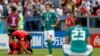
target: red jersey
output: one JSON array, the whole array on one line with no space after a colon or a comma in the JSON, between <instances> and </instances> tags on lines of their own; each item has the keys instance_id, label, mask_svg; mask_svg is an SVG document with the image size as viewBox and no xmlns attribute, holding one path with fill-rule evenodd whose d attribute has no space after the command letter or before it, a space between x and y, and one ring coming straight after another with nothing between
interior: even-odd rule
<instances>
[{"instance_id":1,"label":"red jersey","mask_svg":"<svg viewBox=\"0 0 100 56\"><path fill-rule=\"evenodd\" d=\"M68 27L69 28L75 25L76 18L70 18L70 17L66 19L66 23Z\"/></svg>"},{"instance_id":2,"label":"red jersey","mask_svg":"<svg viewBox=\"0 0 100 56\"><path fill-rule=\"evenodd\" d=\"M87 8L84 6L80 8L81 11L85 13L88 13Z\"/></svg>"},{"instance_id":3,"label":"red jersey","mask_svg":"<svg viewBox=\"0 0 100 56\"><path fill-rule=\"evenodd\" d=\"M18 30L12 33L12 34L19 37L21 41L25 41L26 39L26 37L29 33L23 30Z\"/></svg>"},{"instance_id":4,"label":"red jersey","mask_svg":"<svg viewBox=\"0 0 100 56\"><path fill-rule=\"evenodd\" d=\"M17 49L19 44L17 43L19 42L13 42L12 45L13 45L13 49Z\"/></svg>"},{"instance_id":5,"label":"red jersey","mask_svg":"<svg viewBox=\"0 0 100 56\"><path fill-rule=\"evenodd\" d=\"M31 44L26 42L24 42L25 48L30 48L31 46Z\"/></svg>"}]
</instances>

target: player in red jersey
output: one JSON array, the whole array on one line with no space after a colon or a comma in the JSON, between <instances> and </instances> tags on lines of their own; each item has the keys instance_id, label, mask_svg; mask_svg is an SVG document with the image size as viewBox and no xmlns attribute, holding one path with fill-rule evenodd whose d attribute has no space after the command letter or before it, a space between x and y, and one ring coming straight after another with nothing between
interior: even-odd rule
<instances>
[{"instance_id":1,"label":"player in red jersey","mask_svg":"<svg viewBox=\"0 0 100 56\"><path fill-rule=\"evenodd\" d=\"M5 21L4 30L5 32L7 27L8 28L8 32L9 40L9 46L11 52L12 50L12 45L10 43L14 42L13 41L12 33L18 29L19 27L19 14L17 12L17 8L12 6L11 9L11 13L9 13Z\"/></svg>"},{"instance_id":2,"label":"player in red jersey","mask_svg":"<svg viewBox=\"0 0 100 56\"><path fill-rule=\"evenodd\" d=\"M75 25L76 18L75 18L73 13L70 13L70 15L66 20L66 24L68 27L69 28Z\"/></svg>"},{"instance_id":3,"label":"player in red jersey","mask_svg":"<svg viewBox=\"0 0 100 56\"><path fill-rule=\"evenodd\" d=\"M31 44L30 43L32 38L31 37L27 31L22 30L18 30L12 33L12 34L14 37L14 39L18 39L18 41L20 44L20 46L18 46L18 51L20 54L21 51L25 51L23 52L30 54L32 53ZM20 52L19 50L20 48Z\"/></svg>"}]
</instances>

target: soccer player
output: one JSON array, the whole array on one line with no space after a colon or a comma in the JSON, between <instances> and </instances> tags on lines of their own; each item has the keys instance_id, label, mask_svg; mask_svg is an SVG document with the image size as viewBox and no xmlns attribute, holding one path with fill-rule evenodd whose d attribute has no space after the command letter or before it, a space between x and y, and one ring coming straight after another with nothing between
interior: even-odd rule
<instances>
[{"instance_id":1,"label":"soccer player","mask_svg":"<svg viewBox=\"0 0 100 56\"><path fill-rule=\"evenodd\" d=\"M20 50L19 52L24 51L25 53L32 54L31 44L31 40L32 38L27 31L22 30L18 30L14 32L11 34L15 37L17 37L13 39L17 39L16 38L19 40L20 44L20 47L17 47L21 49Z\"/></svg>"},{"instance_id":2,"label":"soccer player","mask_svg":"<svg viewBox=\"0 0 100 56\"><path fill-rule=\"evenodd\" d=\"M90 34L88 28L84 27L82 27L81 22L81 20L76 20L75 24L77 24L75 26L71 27L68 31L68 37L66 37L66 44L63 44L63 49L65 56L91 56L93 49L91 45L90 44Z\"/></svg>"},{"instance_id":3,"label":"soccer player","mask_svg":"<svg viewBox=\"0 0 100 56\"><path fill-rule=\"evenodd\" d=\"M70 15L66 20L66 24L68 27L69 28L75 25L75 21L76 19L73 13L71 12L70 11Z\"/></svg>"},{"instance_id":4,"label":"soccer player","mask_svg":"<svg viewBox=\"0 0 100 56\"><path fill-rule=\"evenodd\" d=\"M46 56L52 56L52 47L54 39L54 28L56 27L60 20L55 12L52 12L52 7L51 9L52 5L51 4L47 4L45 5L46 11L47 12L43 13L43 21L44 25L43 23L44 27L44 31L45 39L47 43L49 53L50 54Z\"/></svg>"},{"instance_id":5,"label":"soccer player","mask_svg":"<svg viewBox=\"0 0 100 56\"><path fill-rule=\"evenodd\" d=\"M9 42L10 51L12 51L12 47L11 43L13 40L12 36L12 32L16 31L18 29L19 25L19 15L16 10L18 10L14 7L11 7L11 14L10 12L6 20L4 28L4 30L5 32L7 27L6 27L8 24L8 30Z\"/></svg>"}]
</instances>

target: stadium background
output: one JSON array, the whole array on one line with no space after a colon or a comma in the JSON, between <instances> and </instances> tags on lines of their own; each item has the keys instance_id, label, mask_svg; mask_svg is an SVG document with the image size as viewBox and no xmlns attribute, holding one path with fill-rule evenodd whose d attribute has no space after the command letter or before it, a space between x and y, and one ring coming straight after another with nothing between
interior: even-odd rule
<instances>
[{"instance_id":1,"label":"stadium background","mask_svg":"<svg viewBox=\"0 0 100 56\"><path fill-rule=\"evenodd\" d=\"M41 18L40 14L42 13L38 14L39 13L35 14L31 17L25 17L29 19L28 20L24 20L24 30L25 30L29 31L32 36L32 48L35 49L34 52L34 56L45 56L47 53L48 55L47 51L46 46L47 48L45 41L44 42L44 37L43 28L41 24ZM91 43L94 47L93 56L99 56L100 54L99 55L100 49L100 16L95 13L92 14L94 14L93 16L91 15L88 16L86 13L86 15L82 15L76 16L78 18L82 20L82 25L88 27L91 33ZM56 39L54 43L53 44L54 46L52 47L56 48L54 50L54 56L59 56L57 55L62 56L63 56L63 54L61 46L63 44L65 37L67 34L68 27L66 27L65 20L68 16L68 13L65 13L65 10L63 14L62 12L63 15L59 14L59 16L61 20L61 22L59 24L55 29L56 30L55 34L56 38L55 36ZM3 56L7 56L6 54L8 47L8 39L7 32L4 32L5 17L7 16L6 13L7 15L7 10L5 9L3 9L3 13L0 13L1 14L0 19L0 56L2 55ZM59 1L57 0L53 0L52 3L53 1L54 8L58 8L59 6L58 7ZM92 1L93 6L95 7L97 4L94 2L97 0L93 1L95 0L90 0L88 1ZM7 0L2 0L0 1L0 5L1 7L2 3L1 1L4 1L5 3L5 4L2 5L6 5L7 7L6 2ZM29 23L29 28L27 27L27 23ZM22 5L24 0L20 0L22 2ZM8 1L8 3L9 5L9 0ZM20 1L18 0L16 0L16 1ZM43 3L43 1L40 2ZM96 12L96 10L93 11ZM48 0L50 1L52 0ZM66 1L68 0L64 0ZM48 3L50 3L49 1ZM27 54L26 56L28 56Z\"/></svg>"}]
</instances>

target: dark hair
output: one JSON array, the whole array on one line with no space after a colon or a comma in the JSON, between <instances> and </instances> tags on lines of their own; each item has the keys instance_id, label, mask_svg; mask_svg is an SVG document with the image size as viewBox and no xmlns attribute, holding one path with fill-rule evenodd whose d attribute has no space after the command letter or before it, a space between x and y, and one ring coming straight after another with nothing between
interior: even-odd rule
<instances>
[{"instance_id":1,"label":"dark hair","mask_svg":"<svg viewBox=\"0 0 100 56\"><path fill-rule=\"evenodd\" d=\"M12 5L11 9L12 11L16 11L17 10L15 6L14 8Z\"/></svg>"},{"instance_id":2,"label":"dark hair","mask_svg":"<svg viewBox=\"0 0 100 56\"><path fill-rule=\"evenodd\" d=\"M48 6L51 8L52 8L52 4L46 4L45 7Z\"/></svg>"},{"instance_id":3,"label":"dark hair","mask_svg":"<svg viewBox=\"0 0 100 56\"><path fill-rule=\"evenodd\" d=\"M28 42L29 40L29 43L32 39L31 35L27 35L26 38Z\"/></svg>"},{"instance_id":4,"label":"dark hair","mask_svg":"<svg viewBox=\"0 0 100 56\"><path fill-rule=\"evenodd\" d=\"M79 19L78 18L75 22L75 25L82 25L82 21Z\"/></svg>"}]
</instances>

